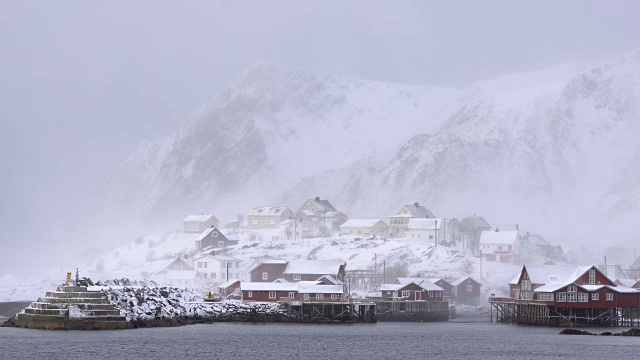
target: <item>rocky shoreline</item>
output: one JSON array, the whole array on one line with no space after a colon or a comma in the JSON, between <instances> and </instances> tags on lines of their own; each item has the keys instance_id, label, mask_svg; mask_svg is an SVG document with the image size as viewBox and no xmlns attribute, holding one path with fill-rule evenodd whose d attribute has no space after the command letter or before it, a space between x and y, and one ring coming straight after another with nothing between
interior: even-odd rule
<instances>
[{"instance_id":1,"label":"rocky shoreline","mask_svg":"<svg viewBox=\"0 0 640 360\"><path fill-rule=\"evenodd\" d=\"M562 330L559 334L566 335L582 335L605 336L640 336L640 328L632 328L632 329L618 333L607 332L603 332L599 334L596 334L585 330L571 329L566 329Z\"/></svg>"}]
</instances>

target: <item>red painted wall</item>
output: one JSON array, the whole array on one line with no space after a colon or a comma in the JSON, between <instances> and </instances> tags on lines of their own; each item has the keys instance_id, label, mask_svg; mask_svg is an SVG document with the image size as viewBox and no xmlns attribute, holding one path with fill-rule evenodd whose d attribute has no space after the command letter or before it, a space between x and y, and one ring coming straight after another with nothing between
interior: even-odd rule
<instances>
[{"instance_id":1,"label":"red painted wall","mask_svg":"<svg viewBox=\"0 0 640 360\"><path fill-rule=\"evenodd\" d=\"M272 282L277 279L282 277L287 264L261 264L253 270L250 274L250 282ZM268 279L263 280L262 275L263 271L268 273Z\"/></svg>"}]
</instances>

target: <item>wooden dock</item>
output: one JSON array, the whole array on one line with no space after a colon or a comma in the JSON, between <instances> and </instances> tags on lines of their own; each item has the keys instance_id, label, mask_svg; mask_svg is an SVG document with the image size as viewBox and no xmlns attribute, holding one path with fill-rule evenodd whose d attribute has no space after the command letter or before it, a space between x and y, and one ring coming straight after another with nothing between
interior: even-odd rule
<instances>
[{"instance_id":1,"label":"wooden dock","mask_svg":"<svg viewBox=\"0 0 640 360\"><path fill-rule=\"evenodd\" d=\"M292 321L303 323L373 323L377 322L376 313L376 303L367 301L360 302L338 301L297 301L293 300L291 301L284 301L290 312Z\"/></svg>"},{"instance_id":2,"label":"wooden dock","mask_svg":"<svg viewBox=\"0 0 640 360\"><path fill-rule=\"evenodd\" d=\"M527 324L551 326L572 326L576 325L597 326L640 326L640 308L636 307L587 308L571 307L557 307L553 301L525 300L506 298L490 297L489 301L491 308L490 320L503 323Z\"/></svg>"},{"instance_id":3,"label":"wooden dock","mask_svg":"<svg viewBox=\"0 0 640 360\"><path fill-rule=\"evenodd\" d=\"M393 300L387 300L380 298L375 300L378 321L391 321L402 322L406 321L413 322L419 322L426 321L430 322L441 321L448 321L449 317L449 305L448 301L415 301Z\"/></svg>"}]
</instances>

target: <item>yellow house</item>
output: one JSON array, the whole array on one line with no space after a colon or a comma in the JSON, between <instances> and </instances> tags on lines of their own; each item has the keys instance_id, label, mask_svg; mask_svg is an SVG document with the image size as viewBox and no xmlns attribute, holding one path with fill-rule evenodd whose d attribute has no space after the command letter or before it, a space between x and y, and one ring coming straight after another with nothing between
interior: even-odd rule
<instances>
[{"instance_id":1,"label":"yellow house","mask_svg":"<svg viewBox=\"0 0 640 360\"><path fill-rule=\"evenodd\" d=\"M420 206L418 202L416 202L412 205L405 205L394 215L390 216L390 232L392 237L403 237L405 233L408 229L409 219L414 218L435 218L434 214L428 209L424 206Z\"/></svg>"},{"instance_id":2,"label":"yellow house","mask_svg":"<svg viewBox=\"0 0 640 360\"><path fill-rule=\"evenodd\" d=\"M340 228L341 233L347 235L358 235L367 236L374 235L384 237L388 236L389 230L389 226L383 221L379 219L350 219L341 225Z\"/></svg>"}]
</instances>

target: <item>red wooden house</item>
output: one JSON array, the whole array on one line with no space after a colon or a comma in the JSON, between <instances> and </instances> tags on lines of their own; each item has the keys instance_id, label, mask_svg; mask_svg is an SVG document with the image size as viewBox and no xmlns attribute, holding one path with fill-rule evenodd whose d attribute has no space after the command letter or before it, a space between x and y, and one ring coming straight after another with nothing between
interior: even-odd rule
<instances>
[{"instance_id":1,"label":"red wooden house","mask_svg":"<svg viewBox=\"0 0 640 360\"><path fill-rule=\"evenodd\" d=\"M283 279L290 282L305 281L314 281L324 275L328 275L339 281L344 282L346 271L345 272L346 264L344 261L306 260L293 260L289 261L283 260L273 260L256 261L248 270L251 282L271 282L277 279Z\"/></svg>"},{"instance_id":2,"label":"red wooden house","mask_svg":"<svg viewBox=\"0 0 640 360\"><path fill-rule=\"evenodd\" d=\"M256 282L242 282L240 286L242 294L242 301L273 302L285 299L290 299L292 300L296 298L298 291L298 283L278 283Z\"/></svg>"},{"instance_id":3,"label":"red wooden house","mask_svg":"<svg viewBox=\"0 0 640 360\"><path fill-rule=\"evenodd\" d=\"M383 298L387 300L399 300L399 299L411 301L443 301L443 289L429 282L425 279L420 279L419 283L412 281L399 284L382 284L380 289Z\"/></svg>"},{"instance_id":4,"label":"red wooden house","mask_svg":"<svg viewBox=\"0 0 640 360\"><path fill-rule=\"evenodd\" d=\"M444 300L448 300L452 298L453 292L453 286L447 281L443 279L439 278L429 278L426 280L438 286L443 289L443 298Z\"/></svg>"},{"instance_id":5,"label":"red wooden house","mask_svg":"<svg viewBox=\"0 0 640 360\"><path fill-rule=\"evenodd\" d=\"M241 283L239 279L232 279L218 286L218 292L220 296L225 297L226 297L234 293L240 293L240 291Z\"/></svg>"},{"instance_id":6,"label":"red wooden house","mask_svg":"<svg viewBox=\"0 0 640 360\"><path fill-rule=\"evenodd\" d=\"M267 260L259 261L251 266L248 270L250 282L272 282L277 279L282 277L287 264L287 260L272 259Z\"/></svg>"},{"instance_id":7,"label":"red wooden house","mask_svg":"<svg viewBox=\"0 0 640 360\"><path fill-rule=\"evenodd\" d=\"M458 303L470 304L474 304L479 301L480 295L481 284L470 277L461 277L452 283L452 296L454 300Z\"/></svg>"}]
</instances>

